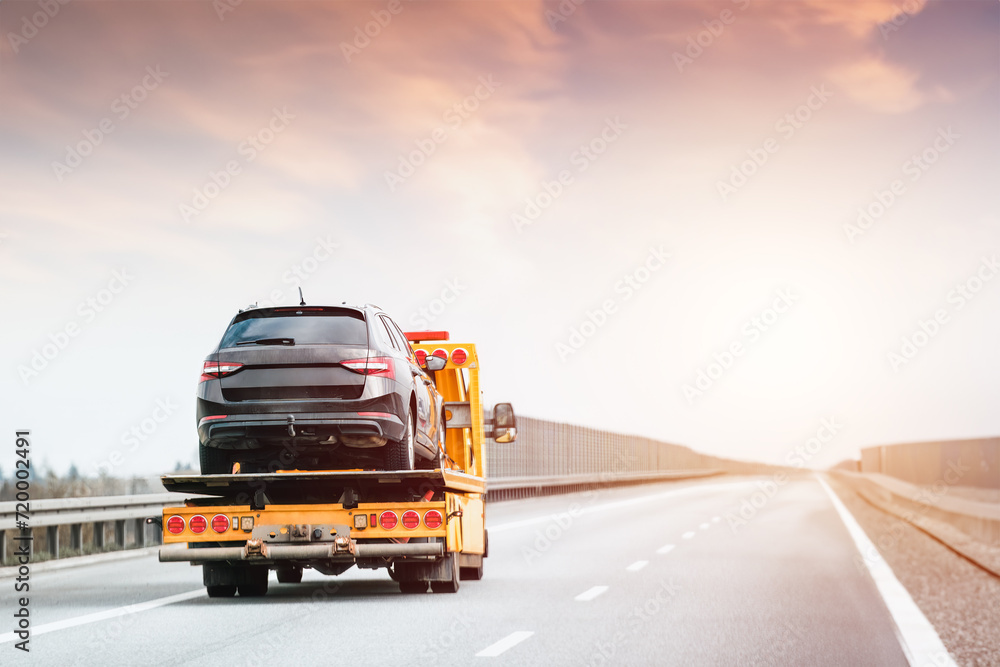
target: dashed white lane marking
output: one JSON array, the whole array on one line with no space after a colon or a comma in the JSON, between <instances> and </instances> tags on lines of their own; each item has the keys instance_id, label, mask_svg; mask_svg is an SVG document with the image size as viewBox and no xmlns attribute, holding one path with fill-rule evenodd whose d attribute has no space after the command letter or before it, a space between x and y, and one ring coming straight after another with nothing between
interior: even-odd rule
<instances>
[{"instance_id":1,"label":"dashed white lane marking","mask_svg":"<svg viewBox=\"0 0 1000 667\"><path fill-rule=\"evenodd\" d=\"M607 586L595 586L582 593L573 598L577 601L585 602L592 600L607 591L609 587Z\"/></svg>"},{"instance_id":2,"label":"dashed white lane marking","mask_svg":"<svg viewBox=\"0 0 1000 667\"><path fill-rule=\"evenodd\" d=\"M649 561L644 560L640 560L633 563L626 568L627 571L632 572L637 572L641 570L648 565Z\"/></svg>"},{"instance_id":3,"label":"dashed white lane marking","mask_svg":"<svg viewBox=\"0 0 1000 667\"><path fill-rule=\"evenodd\" d=\"M477 653L475 657L496 657L532 636L535 633L531 631L516 631L506 637Z\"/></svg>"},{"instance_id":4,"label":"dashed white lane marking","mask_svg":"<svg viewBox=\"0 0 1000 667\"><path fill-rule=\"evenodd\" d=\"M702 530L706 530L711 527L709 523L703 523L698 527Z\"/></svg>"},{"instance_id":5,"label":"dashed white lane marking","mask_svg":"<svg viewBox=\"0 0 1000 667\"><path fill-rule=\"evenodd\" d=\"M658 554L667 554L675 548L675 544L667 544L660 548L655 552Z\"/></svg>"},{"instance_id":6,"label":"dashed white lane marking","mask_svg":"<svg viewBox=\"0 0 1000 667\"><path fill-rule=\"evenodd\" d=\"M149 601L53 622L32 627L31 634L38 635L92 623L141 612L184 601L206 596L206 592L204 588L161 598ZM18 637L12 632L0 635L0 644L13 641Z\"/></svg>"},{"instance_id":7,"label":"dashed white lane marking","mask_svg":"<svg viewBox=\"0 0 1000 667\"><path fill-rule=\"evenodd\" d=\"M689 532L685 532L682 536L683 539L690 539L694 537L696 532L692 531L687 531Z\"/></svg>"},{"instance_id":8,"label":"dashed white lane marking","mask_svg":"<svg viewBox=\"0 0 1000 667\"><path fill-rule=\"evenodd\" d=\"M816 478L825 490L863 558L865 564L889 610L897 627L900 644L911 665L932 665L946 667L954 667L955 664L934 628L899 581L853 516L821 476L817 474Z\"/></svg>"},{"instance_id":9,"label":"dashed white lane marking","mask_svg":"<svg viewBox=\"0 0 1000 667\"><path fill-rule=\"evenodd\" d=\"M712 484L699 484L679 489L606 503L589 507L585 507L571 514L567 512L547 514L500 524L487 526L490 532L494 533L552 521L554 519L562 519L578 517L583 515L615 509L681 495L701 493L716 493L724 489L741 486L751 483L741 481Z\"/></svg>"},{"instance_id":10,"label":"dashed white lane marking","mask_svg":"<svg viewBox=\"0 0 1000 667\"><path fill-rule=\"evenodd\" d=\"M718 523L721 521L721 517L717 516L716 516L712 518L712 522L714 523Z\"/></svg>"}]
</instances>

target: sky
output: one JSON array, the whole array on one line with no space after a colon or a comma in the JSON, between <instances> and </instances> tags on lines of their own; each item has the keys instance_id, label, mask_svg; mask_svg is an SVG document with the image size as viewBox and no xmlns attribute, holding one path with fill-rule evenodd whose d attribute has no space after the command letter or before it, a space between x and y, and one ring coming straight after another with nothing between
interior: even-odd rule
<instances>
[{"instance_id":1,"label":"sky","mask_svg":"<svg viewBox=\"0 0 1000 667\"><path fill-rule=\"evenodd\" d=\"M510 401L522 415L653 437L721 456L782 464L808 447L808 466L825 467L876 444L1000 435L997 374L1000 369L1000 206L1000 7L996 2L915 0L553 1L175 1L3 0L0 7L0 303L4 318L0 372L0 470L12 470L15 429L31 429L34 459L61 473L74 463L82 474L154 475L198 459L193 400L202 363L239 307L296 302L298 286L312 304L377 303L407 329L444 329L479 348L486 402Z\"/></svg>"}]
</instances>

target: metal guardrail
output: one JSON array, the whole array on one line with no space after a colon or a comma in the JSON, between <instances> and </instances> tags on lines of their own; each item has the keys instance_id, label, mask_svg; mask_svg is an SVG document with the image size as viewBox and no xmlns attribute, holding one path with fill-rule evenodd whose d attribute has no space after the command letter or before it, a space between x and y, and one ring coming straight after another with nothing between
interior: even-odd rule
<instances>
[{"instance_id":1,"label":"metal guardrail","mask_svg":"<svg viewBox=\"0 0 1000 667\"><path fill-rule=\"evenodd\" d=\"M520 417L517 442L502 445L489 439L486 444L488 498L497 500L604 487L720 474L726 472L745 474L764 474L775 469L764 465L726 460L700 454L688 448L645 438L572 425ZM160 516L163 508L177 503L192 494L163 494L34 500L30 502L30 527L45 529L44 536L37 535L44 551L56 559L60 554L60 536L68 532L70 548L76 552L83 550L86 526L94 548L102 551L107 545L106 528L113 527L113 544L121 548L160 543L160 529L150 530L144 519ZM16 502L2 502L0 506L0 564L8 554L8 532L18 531Z\"/></svg>"},{"instance_id":2,"label":"metal guardrail","mask_svg":"<svg viewBox=\"0 0 1000 667\"><path fill-rule=\"evenodd\" d=\"M137 548L159 542L160 532L147 530L146 518L159 516L164 507L183 500L182 494L163 493L122 496L46 499L29 501L26 505L17 501L0 502L0 564L8 555L7 531L15 531L23 538L31 535L31 548L34 553L34 528L44 528L45 551L54 559L60 556L60 535L62 526L68 528L69 548L75 551L82 551L84 546L84 525L91 526L91 542L96 550L104 550L108 544L106 527L113 527L111 544L121 548L126 546L128 537L127 522L131 521L133 542ZM19 517L18 511L28 509ZM147 540L152 533L153 541Z\"/></svg>"}]
</instances>

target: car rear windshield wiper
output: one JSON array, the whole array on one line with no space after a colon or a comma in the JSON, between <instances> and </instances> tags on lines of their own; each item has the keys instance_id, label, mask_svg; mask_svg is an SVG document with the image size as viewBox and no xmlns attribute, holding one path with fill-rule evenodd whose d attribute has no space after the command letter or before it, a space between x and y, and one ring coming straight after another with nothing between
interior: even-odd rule
<instances>
[{"instance_id":1,"label":"car rear windshield wiper","mask_svg":"<svg viewBox=\"0 0 1000 667\"><path fill-rule=\"evenodd\" d=\"M288 345L290 346L295 344L295 340L292 338L263 338L255 340L237 342L237 346L253 344L262 345Z\"/></svg>"}]
</instances>

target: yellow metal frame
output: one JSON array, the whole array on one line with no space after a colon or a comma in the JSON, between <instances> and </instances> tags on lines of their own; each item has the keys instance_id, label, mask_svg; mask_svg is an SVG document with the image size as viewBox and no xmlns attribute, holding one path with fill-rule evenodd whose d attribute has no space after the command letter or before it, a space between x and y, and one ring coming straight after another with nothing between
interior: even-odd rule
<instances>
[{"instance_id":1,"label":"yellow metal frame","mask_svg":"<svg viewBox=\"0 0 1000 667\"><path fill-rule=\"evenodd\" d=\"M186 543L232 541L243 541L249 539L251 534L240 529L239 517L253 516L255 526L321 525L337 524L349 526L351 539L393 538L400 539L420 537L444 537L449 533L450 525L459 523L448 518L453 506L446 498L446 502L374 503L361 503L353 510L346 510L339 504L276 505L262 510L251 510L248 505L188 506L167 508L163 509L163 543ZM414 510L421 514L421 524L424 512L432 509L440 511L444 522L440 528L430 529L423 526L413 529L405 529L400 522L393 530L385 530L378 526L354 530L354 514L379 514L388 510L394 511L400 519L404 511ZM185 530L175 536L166 530L167 518L178 515L185 519ZM226 515L230 520L230 529L224 533L216 533L211 527L211 519L218 514ZM196 534L189 529L190 518L196 515L203 515L210 525L204 533Z\"/></svg>"}]
</instances>

